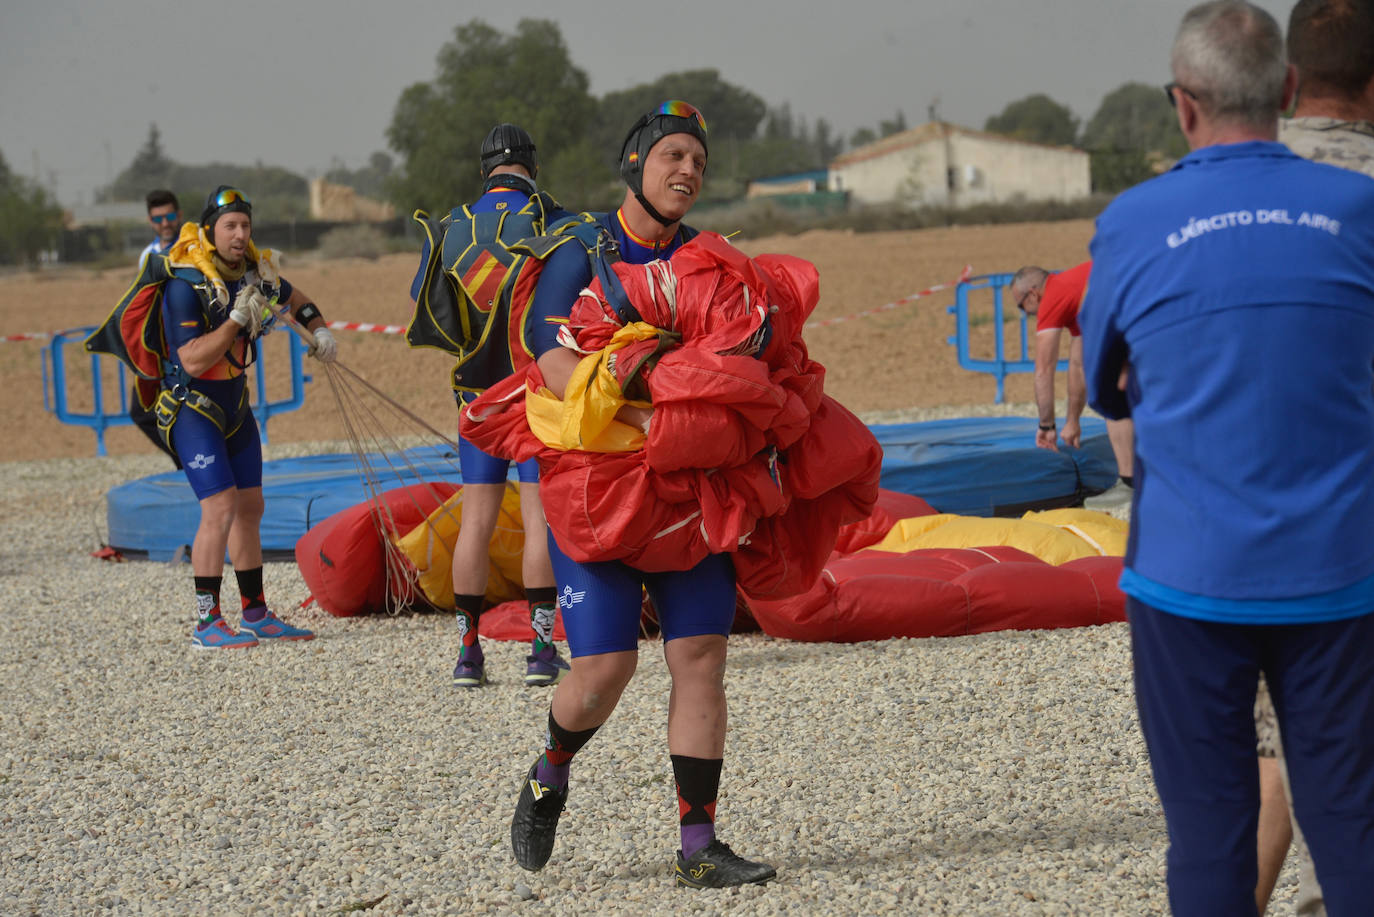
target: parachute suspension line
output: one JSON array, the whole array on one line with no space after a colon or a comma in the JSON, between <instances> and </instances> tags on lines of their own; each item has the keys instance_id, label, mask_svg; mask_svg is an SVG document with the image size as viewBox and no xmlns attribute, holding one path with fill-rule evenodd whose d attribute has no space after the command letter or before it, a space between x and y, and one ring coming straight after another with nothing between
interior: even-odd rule
<instances>
[{"instance_id":1,"label":"parachute suspension line","mask_svg":"<svg viewBox=\"0 0 1374 917\"><path fill-rule=\"evenodd\" d=\"M384 465L393 479L404 480L407 476L424 484L435 504L442 504L444 499L430 481L436 474L424 475L421 471L450 472L457 460L458 448L454 441L382 392L356 372L338 361L321 364L366 492L373 526L382 544L385 569L387 611L394 614L420 595L417 571L396 545L400 535L393 509L382 499L383 487L378 467ZM396 436L388 431L388 425L365 395L369 395L395 415L403 418L446 444L452 452L444 458L443 467L428 461L422 469ZM275 314L311 348L314 344L313 335L295 320L288 307L282 306ZM412 504L423 516L429 515L412 493ZM396 456L409 474L399 471L391 456Z\"/></svg>"}]
</instances>

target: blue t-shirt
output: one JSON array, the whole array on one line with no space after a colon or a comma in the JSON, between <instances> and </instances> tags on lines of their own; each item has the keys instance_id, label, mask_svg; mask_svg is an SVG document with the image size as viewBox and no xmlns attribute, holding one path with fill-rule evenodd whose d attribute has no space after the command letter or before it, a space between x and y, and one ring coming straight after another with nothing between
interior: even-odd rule
<instances>
[{"instance_id":1,"label":"blue t-shirt","mask_svg":"<svg viewBox=\"0 0 1374 917\"><path fill-rule=\"evenodd\" d=\"M1257 141L1208 147L1186 156L1168 173L1123 193L1100 215L1091 248L1093 270L1079 315L1090 404L1107 417L1133 417L1135 430L1135 496L1123 589L1140 599L1185 616L1238 623L1290 623L1337 619L1374 611L1374 239L1374 179L1301 159L1277 143ZM1118 391L1117 378L1124 363L1131 367L1127 392Z\"/></svg>"}]
</instances>

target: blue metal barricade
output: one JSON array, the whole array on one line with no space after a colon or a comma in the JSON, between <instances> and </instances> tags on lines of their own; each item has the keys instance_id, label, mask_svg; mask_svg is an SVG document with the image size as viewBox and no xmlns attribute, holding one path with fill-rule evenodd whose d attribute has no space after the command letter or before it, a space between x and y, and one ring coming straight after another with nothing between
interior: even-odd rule
<instances>
[{"instance_id":1,"label":"blue metal barricade","mask_svg":"<svg viewBox=\"0 0 1374 917\"><path fill-rule=\"evenodd\" d=\"M1003 295L1011 284L1013 273L999 273L976 276L960 282L956 289L956 303L946 308L948 313L955 315L956 332L946 340L957 348L958 362L962 369L991 374L996 378L996 404L1004 403L1004 379L1010 373L1032 373L1035 367L1034 354L1028 344L1028 315L1019 315L1019 359L1009 360L1006 352L1005 329L1006 307L1015 308L1009 295ZM976 358L972 355L970 345L970 293L989 288L994 298L991 319L994 331L994 352L991 359ZM1068 370L1067 360L1060 360L1056 367L1058 371Z\"/></svg>"},{"instance_id":2,"label":"blue metal barricade","mask_svg":"<svg viewBox=\"0 0 1374 917\"><path fill-rule=\"evenodd\" d=\"M94 430L97 442L96 453L102 456L107 454L104 437L107 428L133 424L128 412L132 377L122 362L101 354L85 354L82 343L96 327L91 326L56 332L42 352L42 370L45 408L63 423L86 426ZM263 442L267 442L267 422L273 415L298 409L304 404L304 387L311 379L303 370L304 345L297 335L283 329L288 345L286 361L290 376L290 396L273 401L267 399L268 365L266 339L260 345L263 358L253 365L254 385L253 409ZM92 390L91 411L83 412L70 409L68 394L68 366L66 348L71 343L88 358ZM101 370L111 359L116 366L117 395L107 399L106 382ZM107 408L107 400L118 402L116 409Z\"/></svg>"}]
</instances>

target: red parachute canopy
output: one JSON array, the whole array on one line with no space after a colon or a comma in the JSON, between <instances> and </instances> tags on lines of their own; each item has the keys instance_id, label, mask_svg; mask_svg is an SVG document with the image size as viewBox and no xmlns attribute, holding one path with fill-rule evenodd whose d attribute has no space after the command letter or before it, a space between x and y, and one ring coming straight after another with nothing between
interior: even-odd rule
<instances>
[{"instance_id":1,"label":"red parachute canopy","mask_svg":"<svg viewBox=\"0 0 1374 917\"><path fill-rule=\"evenodd\" d=\"M715 233L702 233L665 261L611 267L644 322L681 337L634 342L615 353L614 371L623 391L647 390L655 411L644 447L634 452L606 453L551 449L534 436L524 416L524 394L544 386L537 367L492 387L463 413L462 434L485 452L521 460L537 455L541 466L541 496L560 511L547 514L561 548L579 562L619 560L645 571L687 569L711 553L733 552L739 585L750 596L787 596L807 590L818 576L842 525L867 518L877 498L881 450L870 431L850 412L823 394L824 368L810 359L799 332L818 300L818 275L812 264L784 254L749 258ZM583 353L602 350L622 323L596 280L572 308L568 330ZM762 356L754 356L763 337L771 333Z\"/></svg>"}]
</instances>

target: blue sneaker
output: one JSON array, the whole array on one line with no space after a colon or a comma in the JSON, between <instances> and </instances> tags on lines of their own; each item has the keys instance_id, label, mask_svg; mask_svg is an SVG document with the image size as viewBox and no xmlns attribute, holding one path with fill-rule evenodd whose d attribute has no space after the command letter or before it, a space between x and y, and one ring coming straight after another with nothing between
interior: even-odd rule
<instances>
[{"instance_id":1,"label":"blue sneaker","mask_svg":"<svg viewBox=\"0 0 1374 917\"><path fill-rule=\"evenodd\" d=\"M193 629L191 644L194 649L209 650L247 648L258 645L258 640L253 633L235 633L222 618L218 618L208 624L197 624Z\"/></svg>"},{"instance_id":2,"label":"blue sneaker","mask_svg":"<svg viewBox=\"0 0 1374 917\"><path fill-rule=\"evenodd\" d=\"M461 654L453 672L453 684L458 687L469 688L479 688L487 683L485 672L484 658L475 656L471 658Z\"/></svg>"},{"instance_id":3,"label":"blue sneaker","mask_svg":"<svg viewBox=\"0 0 1374 917\"><path fill-rule=\"evenodd\" d=\"M263 619L255 622L241 620L240 628L241 632L250 632L260 640L281 640L292 641L313 639L315 635L312 631L287 624L269 610Z\"/></svg>"},{"instance_id":4,"label":"blue sneaker","mask_svg":"<svg viewBox=\"0 0 1374 917\"><path fill-rule=\"evenodd\" d=\"M527 686L548 686L556 684L570 671L570 664L562 658L551 643L543 649L527 656L527 670L524 681Z\"/></svg>"}]
</instances>

